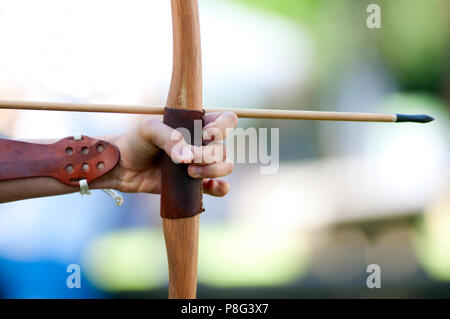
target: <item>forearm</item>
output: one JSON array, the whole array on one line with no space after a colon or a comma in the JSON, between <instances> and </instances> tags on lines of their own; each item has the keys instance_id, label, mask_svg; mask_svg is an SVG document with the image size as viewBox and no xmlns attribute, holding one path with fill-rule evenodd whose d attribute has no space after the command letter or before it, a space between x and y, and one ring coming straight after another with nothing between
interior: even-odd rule
<instances>
[{"instance_id":1,"label":"forearm","mask_svg":"<svg viewBox=\"0 0 450 319\"><path fill-rule=\"evenodd\" d=\"M66 194L76 192L76 188L68 186L55 179L47 177L37 177L35 178L28 178L12 180L2 181L0 183L0 203L8 202L26 199L49 196Z\"/></svg>"}]
</instances>

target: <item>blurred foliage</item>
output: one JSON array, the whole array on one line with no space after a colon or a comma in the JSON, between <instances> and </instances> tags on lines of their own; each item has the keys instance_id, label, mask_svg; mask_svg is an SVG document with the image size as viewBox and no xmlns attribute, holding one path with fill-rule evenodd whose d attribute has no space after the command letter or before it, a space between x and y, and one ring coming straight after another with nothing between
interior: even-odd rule
<instances>
[{"instance_id":1,"label":"blurred foliage","mask_svg":"<svg viewBox=\"0 0 450 319\"><path fill-rule=\"evenodd\" d=\"M155 288L159 286L164 285L167 279L167 268L163 236L160 228L137 228L135 229L125 229L119 232L115 232L102 235L92 241L87 248L84 254L82 266L86 273L88 278L98 287L109 292L116 292L133 290L136 291L143 291Z\"/></svg>"},{"instance_id":2,"label":"blurred foliage","mask_svg":"<svg viewBox=\"0 0 450 319\"><path fill-rule=\"evenodd\" d=\"M304 238L296 232L282 231L273 225L264 227L242 224L237 226L221 225L204 225L200 234L199 263L199 281L205 284L218 287L238 287L277 286L291 283L303 276L308 266L309 260L309 248Z\"/></svg>"},{"instance_id":3,"label":"blurred foliage","mask_svg":"<svg viewBox=\"0 0 450 319\"><path fill-rule=\"evenodd\" d=\"M444 73L449 71L450 33L450 21L449 17L450 7L450 2L446 0L434 0L430 1L416 0L407 0L387 1L379 1L383 8L384 30L380 37L379 47L389 67L397 76L405 89L426 89L431 90L440 89L439 84L443 79Z\"/></svg>"},{"instance_id":4,"label":"blurred foliage","mask_svg":"<svg viewBox=\"0 0 450 319\"><path fill-rule=\"evenodd\" d=\"M396 78L400 87L409 90L422 90L437 91L442 89L442 80L449 71L450 65L448 59L450 50L450 0L398 0L394 1L382 0L282 0L233 0L238 2L283 16L298 24L309 31L315 44L320 63L321 72L319 77L326 82L338 80L341 72L356 59L369 60L373 59L380 60ZM366 24L367 14L366 9L372 2L381 6L382 29L367 29Z\"/></svg>"},{"instance_id":5,"label":"blurred foliage","mask_svg":"<svg viewBox=\"0 0 450 319\"><path fill-rule=\"evenodd\" d=\"M419 232L415 241L418 256L425 270L429 276L437 280L450 281L450 254L448 253L450 248L450 236L448 230L450 226L450 198L446 197L434 203L428 210L427 214L423 216L422 222L419 227Z\"/></svg>"}]
</instances>

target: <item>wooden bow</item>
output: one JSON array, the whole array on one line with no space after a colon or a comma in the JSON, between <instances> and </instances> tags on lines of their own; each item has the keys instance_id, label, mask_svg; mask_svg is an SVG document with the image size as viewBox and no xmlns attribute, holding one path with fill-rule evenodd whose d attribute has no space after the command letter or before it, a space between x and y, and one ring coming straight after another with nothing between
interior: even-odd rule
<instances>
[{"instance_id":1,"label":"wooden bow","mask_svg":"<svg viewBox=\"0 0 450 319\"><path fill-rule=\"evenodd\" d=\"M197 0L171 0L173 31L173 67L171 83L166 107L190 110L202 110L202 77L201 54L198 6ZM199 214L190 218L174 219L162 218L162 223L168 257L169 275L169 298L177 298L189 299L196 298L197 278L198 250Z\"/></svg>"}]
</instances>

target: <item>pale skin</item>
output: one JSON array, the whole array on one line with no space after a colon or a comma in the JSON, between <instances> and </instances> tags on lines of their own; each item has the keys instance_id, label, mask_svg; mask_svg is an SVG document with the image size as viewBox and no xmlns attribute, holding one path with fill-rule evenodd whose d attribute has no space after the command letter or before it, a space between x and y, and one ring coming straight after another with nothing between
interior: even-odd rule
<instances>
[{"instance_id":1,"label":"pale skin","mask_svg":"<svg viewBox=\"0 0 450 319\"><path fill-rule=\"evenodd\" d=\"M112 188L122 192L135 193L148 193L159 194L161 190L161 153L166 152L174 161L188 164L188 174L193 178L202 178L204 194L220 197L224 196L230 191L230 185L220 178L229 175L234 169L233 163L226 161L226 150L221 140L226 137L227 131L236 127L238 120L237 116L231 112L218 112L205 114L204 140L209 141L206 146L198 147L187 144L178 132L158 120L151 118L145 120L137 127L126 134L99 138L114 144L118 146L121 156L119 164L111 171L93 182L89 185L90 189ZM0 181L0 203L40 197L66 194L79 191L79 189L68 186L53 178L39 177L4 181ZM57 141L44 141L49 144Z\"/></svg>"}]
</instances>

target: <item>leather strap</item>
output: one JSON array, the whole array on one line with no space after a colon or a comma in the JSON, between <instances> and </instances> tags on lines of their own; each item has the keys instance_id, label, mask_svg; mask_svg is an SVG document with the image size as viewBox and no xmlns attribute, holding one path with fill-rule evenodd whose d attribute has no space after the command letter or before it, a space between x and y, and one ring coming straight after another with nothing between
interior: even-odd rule
<instances>
[{"instance_id":1,"label":"leather strap","mask_svg":"<svg viewBox=\"0 0 450 319\"><path fill-rule=\"evenodd\" d=\"M191 217L204 211L202 201L203 186L202 179L194 179L189 176L187 170L189 164L175 164L168 155L164 153L162 168L162 174L161 217L171 219L175 219ZM188 130L192 139L194 139L195 120L201 120L203 125L204 111L188 110L170 108L166 107L164 111L164 123L175 129L184 128ZM191 141L185 136L186 142L192 145L202 146L202 139ZM202 136L202 130L196 134Z\"/></svg>"},{"instance_id":2,"label":"leather strap","mask_svg":"<svg viewBox=\"0 0 450 319\"><path fill-rule=\"evenodd\" d=\"M119 163L120 155L118 148L114 145L102 140L94 139L83 135L80 140L74 140L74 137L67 137L53 144L38 144L4 139L0 139L0 180L7 180L34 177L52 177L57 179L67 185L72 186L79 186L79 181L85 179L89 183L112 170Z\"/></svg>"}]
</instances>

